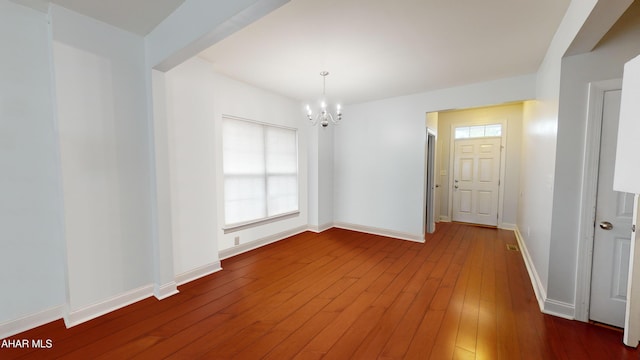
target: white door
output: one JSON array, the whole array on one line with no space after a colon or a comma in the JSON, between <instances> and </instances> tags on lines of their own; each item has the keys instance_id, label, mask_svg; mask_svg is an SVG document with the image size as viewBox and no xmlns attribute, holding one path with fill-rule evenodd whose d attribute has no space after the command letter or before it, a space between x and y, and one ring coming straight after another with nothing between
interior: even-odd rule
<instances>
[{"instance_id":1,"label":"white door","mask_svg":"<svg viewBox=\"0 0 640 360\"><path fill-rule=\"evenodd\" d=\"M619 327L624 327L629 263L630 241L634 199L633 194L613 191L613 179L621 90L611 90L604 93L601 142L594 238L590 306L590 319L599 322Z\"/></svg>"},{"instance_id":2,"label":"white door","mask_svg":"<svg viewBox=\"0 0 640 360\"><path fill-rule=\"evenodd\" d=\"M454 159L453 208L452 215L453 221L472 223L493 226L497 225L499 193L499 184L501 156L501 138L497 137L489 138L465 139L455 140Z\"/></svg>"}]
</instances>

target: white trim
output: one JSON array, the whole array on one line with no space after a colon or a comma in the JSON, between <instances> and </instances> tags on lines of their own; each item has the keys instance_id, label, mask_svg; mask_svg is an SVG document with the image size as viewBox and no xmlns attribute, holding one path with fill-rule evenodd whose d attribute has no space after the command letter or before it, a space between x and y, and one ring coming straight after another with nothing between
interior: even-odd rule
<instances>
[{"instance_id":1,"label":"white trim","mask_svg":"<svg viewBox=\"0 0 640 360\"><path fill-rule=\"evenodd\" d=\"M184 273L175 276L175 281L177 285L181 285L198 279L212 274L223 269L221 267L220 260L212 263L204 265Z\"/></svg>"},{"instance_id":2,"label":"white trim","mask_svg":"<svg viewBox=\"0 0 640 360\"><path fill-rule=\"evenodd\" d=\"M271 243L273 243L284 239L301 233L308 230L308 226L301 226L289 230L278 233L268 236L249 242L235 246L231 248L226 249L219 251L219 257L221 260L247 252Z\"/></svg>"},{"instance_id":3,"label":"white trim","mask_svg":"<svg viewBox=\"0 0 640 360\"><path fill-rule=\"evenodd\" d=\"M640 263L640 251L638 251L637 245L640 240L640 235L638 231L634 230L632 233L631 240L629 278L627 289L627 298L625 320L625 328L623 338L624 345L636 348L640 342L640 324L637 319L640 318L640 310L637 303L640 298L640 285L637 279L639 275L638 271ZM633 223L634 229L636 229L640 221L640 195L635 194L634 199L634 206Z\"/></svg>"},{"instance_id":4,"label":"white trim","mask_svg":"<svg viewBox=\"0 0 640 360\"><path fill-rule=\"evenodd\" d=\"M451 218L450 217L445 215L441 215L440 218L440 222L451 222Z\"/></svg>"},{"instance_id":5,"label":"white trim","mask_svg":"<svg viewBox=\"0 0 640 360\"><path fill-rule=\"evenodd\" d=\"M575 320L575 309L574 305L567 303L555 300L549 299L545 299L543 313L559 317L570 320Z\"/></svg>"},{"instance_id":6,"label":"white trim","mask_svg":"<svg viewBox=\"0 0 640 360\"><path fill-rule=\"evenodd\" d=\"M332 223L327 223L319 226L311 225L308 226L308 230L313 232L316 233L320 233L324 231L328 230L334 227L334 224Z\"/></svg>"},{"instance_id":7,"label":"white trim","mask_svg":"<svg viewBox=\"0 0 640 360\"><path fill-rule=\"evenodd\" d=\"M73 311L68 312L64 317L65 325L69 327L75 326L85 322L91 320L139 301L149 297L153 296L153 285L147 285L142 287L132 290L98 303Z\"/></svg>"},{"instance_id":8,"label":"white trim","mask_svg":"<svg viewBox=\"0 0 640 360\"><path fill-rule=\"evenodd\" d=\"M587 117L586 121L583 172L581 187L580 212L578 231L578 255L576 267L575 314L576 319L585 322L589 320L589 312L591 281L591 275L594 235L594 223L595 219L600 149L604 92L621 89L623 82L619 79L605 81L593 82L589 84Z\"/></svg>"},{"instance_id":9,"label":"white trim","mask_svg":"<svg viewBox=\"0 0 640 360\"><path fill-rule=\"evenodd\" d=\"M517 225L516 224L506 223L500 223L499 225L498 223L498 228L501 229L506 230L510 230L514 231L517 229Z\"/></svg>"},{"instance_id":10,"label":"white trim","mask_svg":"<svg viewBox=\"0 0 640 360\"><path fill-rule=\"evenodd\" d=\"M518 227L516 225L516 229L514 231L525 265L531 281L532 285L540 310L544 312L544 305L546 297L546 291L541 281L539 276L536 271L531 257L526 246L526 244Z\"/></svg>"},{"instance_id":11,"label":"white trim","mask_svg":"<svg viewBox=\"0 0 640 360\"><path fill-rule=\"evenodd\" d=\"M426 131L424 155L424 182L423 187L424 191L423 198L422 214L423 224L422 232L426 234L428 231L431 224L429 222L427 209L430 207L432 212L436 213L436 188L437 178L436 173L438 173L437 164L437 132L427 126L425 127ZM433 140L434 142L432 151L429 151L429 136L433 136ZM434 214L433 221L434 222L432 232L435 232L435 225L438 221L438 217ZM431 169L431 179L429 179L429 169ZM428 201L429 197L431 200L429 205ZM431 185L432 189L429 189L429 185Z\"/></svg>"},{"instance_id":12,"label":"white trim","mask_svg":"<svg viewBox=\"0 0 640 360\"><path fill-rule=\"evenodd\" d=\"M260 121L236 116L227 114L222 114L222 119L227 119L232 120L241 121L257 125L259 125L267 127L273 127L288 130L294 131L296 134L296 138L298 133L298 128L283 125Z\"/></svg>"},{"instance_id":13,"label":"white trim","mask_svg":"<svg viewBox=\"0 0 640 360\"><path fill-rule=\"evenodd\" d=\"M2 339L10 337L20 333L57 320L62 318L64 313L64 305L53 307L33 314L27 315L17 319L8 321L0 324L0 339Z\"/></svg>"},{"instance_id":14,"label":"white trim","mask_svg":"<svg viewBox=\"0 0 640 360\"><path fill-rule=\"evenodd\" d=\"M255 227L287 219L299 216L300 212L298 209L294 211L285 213L249 221L235 224L231 224L223 227L223 233L226 234Z\"/></svg>"},{"instance_id":15,"label":"white trim","mask_svg":"<svg viewBox=\"0 0 640 360\"><path fill-rule=\"evenodd\" d=\"M179 293L177 289L177 283L174 281L172 281L168 283L160 286L159 284L154 285L154 295L158 300L162 300Z\"/></svg>"},{"instance_id":16,"label":"white trim","mask_svg":"<svg viewBox=\"0 0 640 360\"><path fill-rule=\"evenodd\" d=\"M336 222L333 227L349 230L367 233L377 235L395 238L397 239L411 241L420 243L424 243L424 234L414 234L385 229L355 224L348 223Z\"/></svg>"},{"instance_id":17,"label":"white trim","mask_svg":"<svg viewBox=\"0 0 640 360\"><path fill-rule=\"evenodd\" d=\"M529 276L540 309L543 313L567 319L574 320L575 309L574 305L567 303L547 298L546 291L536 270L521 233L518 227L516 225L514 232Z\"/></svg>"}]
</instances>

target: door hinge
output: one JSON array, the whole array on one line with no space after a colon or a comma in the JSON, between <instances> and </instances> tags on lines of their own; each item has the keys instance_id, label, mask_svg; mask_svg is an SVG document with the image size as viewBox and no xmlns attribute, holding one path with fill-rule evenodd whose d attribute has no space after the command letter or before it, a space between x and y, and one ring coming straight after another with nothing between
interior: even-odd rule
<instances>
[{"instance_id":1,"label":"door hinge","mask_svg":"<svg viewBox=\"0 0 640 360\"><path fill-rule=\"evenodd\" d=\"M635 232L636 230L636 225L634 224L632 224L632 232Z\"/></svg>"}]
</instances>

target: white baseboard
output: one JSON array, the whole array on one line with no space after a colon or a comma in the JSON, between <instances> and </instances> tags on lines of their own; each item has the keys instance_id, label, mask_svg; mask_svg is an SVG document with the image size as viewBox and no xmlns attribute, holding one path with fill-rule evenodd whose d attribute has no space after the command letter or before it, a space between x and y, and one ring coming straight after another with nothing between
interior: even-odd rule
<instances>
[{"instance_id":1,"label":"white baseboard","mask_svg":"<svg viewBox=\"0 0 640 360\"><path fill-rule=\"evenodd\" d=\"M177 283L174 281L171 282L160 286L159 284L154 285L154 295L158 300L162 300L178 293L180 292L177 289Z\"/></svg>"},{"instance_id":2,"label":"white baseboard","mask_svg":"<svg viewBox=\"0 0 640 360\"><path fill-rule=\"evenodd\" d=\"M192 270L175 276L175 281L177 285L181 285L209 275L222 270L220 260L212 263L204 265Z\"/></svg>"},{"instance_id":3,"label":"white baseboard","mask_svg":"<svg viewBox=\"0 0 640 360\"><path fill-rule=\"evenodd\" d=\"M522 235L517 226L514 231L522 256L534 290L535 295L539 305L540 310L544 312L544 304L546 297L546 291L536 271Z\"/></svg>"},{"instance_id":4,"label":"white baseboard","mask_svg":"<svg viewBox=\"0 0 640 360\"><path fill-rule=\"evenodd\" d=\"M571 320L575 320L575 305L551 299L545 299L543 313Z\"/></svg>"},{"instance_id":5,"label":"white baseboard","mask_svg":"<svg viewBox=\"0 0 640 360\"><path fill-rule=\"evenodd\" d=\"M424 243L424 235L413 234L391 230L378 228L355 224L338 222L334 223L334 227L361 232L377 235L385 236L415 242Z\"/></svg>"},{"instance_id":6,"label":"white baseboard","mask_svg":"<svg viewBox=\"0 0 640 360\"><path fill-rule=\"evenodd\" d=\"M308 230L313 232L316 233L320 233L324 231L328 230L334 227L334 224L332 223L327 223L319 226L311 225L308 226Z\"/></svg>"},{"instance_id":7,"label":"white baseboard","mask_svg":"<svg viewBox=\"0 0 640 360\"><path fill-rule=\"evenodd\" d=\"M153 296L153 285L147 285L124 293L101 302L76 310L67 312L64 317L65 325L69 327L75 326L103 315L134 303L149 297Z\"/></svg>"},{"instance_id":8,"label":"white baseboard","mask_svg":"<svg viewBox=\"0 0 640 360\"><path fill-rule=\"evenodd\" d=\"M446 216L442 215L439 217L439 221L442 222L451 222L451 220L449 216Z\"/></svg>"},{"instance_id":9,"label":"white baseboard","mask_svg":"<svg viewBox=\"0 0 640 360\"><path fill-rule=\"evenodd\" d=\"M37 313L28 315L17 319L6 322L0 324L0 339L4 339L34 328L62 318L64 313L64 304L41 311Z\"/></svg>"},{"instance_id":10,"label":"white baseboard","mask_svg":"<svg viewBox=\"0 0 640 360\"><path fill-rule=\"evenodd\" d=\"M547 298L546 291L534 266L523 237L516 225L514 230L516 237L534 291L540 309L543 313L572 320L575 320L575 305Z\"/></svg>"},{"instance_id":11,"label":"white baseboard","mask_svg":"<svg viewBox=\"0 0 640 360\"><path fill-rule=\"evenodd\" d=\"M517 225L516 224L506 223L502 223L498 225L498 228L501 229L507 230L511 230L515 231L517 229Z\"/></svg>"},{"instance_id":12,"label":"white baseboard","mask_svg":"<svg viewBox=\"0 0 640 360\"><path fill-rule=\"evenodd\" d=\"M219 251L219 256L221 260L238 255L242 253L250 251L255 249L281 240L295 235L299 234L308 230L308 226L302 226L278 233L245 243L226 249Z\"/></svg>"}]
</instances>

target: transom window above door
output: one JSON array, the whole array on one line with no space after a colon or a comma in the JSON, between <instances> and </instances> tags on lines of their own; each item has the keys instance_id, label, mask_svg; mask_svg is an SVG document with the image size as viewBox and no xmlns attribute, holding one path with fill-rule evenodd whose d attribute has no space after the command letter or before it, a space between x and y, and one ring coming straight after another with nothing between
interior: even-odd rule
<instances>
[{"instance_id":1,"label":"transom window above door","mask_svg":"<svg viewBox=\"0 0 640 360\"><path fill-rule=\"evenodd\" d=\"M488 137L498 137L502 136L502 124L489 124L485 125L479 125L456 127L455 130L455 139L477 138Z\"/></svg>"}]
</instances>

